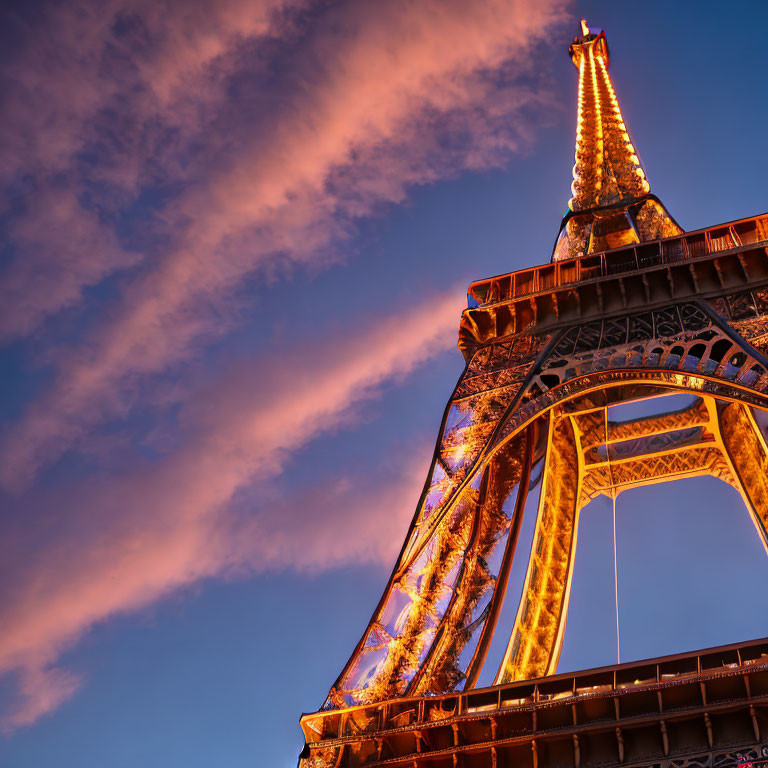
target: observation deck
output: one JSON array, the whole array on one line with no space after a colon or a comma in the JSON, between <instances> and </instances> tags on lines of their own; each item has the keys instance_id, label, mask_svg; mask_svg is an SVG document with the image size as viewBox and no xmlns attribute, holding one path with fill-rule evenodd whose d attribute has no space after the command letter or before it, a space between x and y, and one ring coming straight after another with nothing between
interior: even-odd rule
<instances>
[{"instance_id":1,"label":"observation deck","mask_svg":"<svg viewBox=\"0 0 768 768\"><path fill-rule=\"evenodd\" d=\"M338 765L353 768L395 766L414 768L503 768L584 768L620 765L653 768L759 768L768 758L768 638L693 652L432 697L401 698L385 702L305 715L301 722L306 741L304 758L319 757L324 749L340 748Z\"/></svg>"},{"instance_id":2,"label":"observation deck","mask_svg":"<svg viewBox=\"0 0 768 768\"><path fill-rule=\"evenodd\" d=\"M494 339L536 328L542 330L569 324L593 316L623 314L632 309L644 310L673 301L694 297L711 298L768 282L768 217L767 213L665 238L643 242L505 274L472 283L468 290L469 308L463 313L459 333L459 347L467 360L477 347Z\"/></svg>"}]
</instances>

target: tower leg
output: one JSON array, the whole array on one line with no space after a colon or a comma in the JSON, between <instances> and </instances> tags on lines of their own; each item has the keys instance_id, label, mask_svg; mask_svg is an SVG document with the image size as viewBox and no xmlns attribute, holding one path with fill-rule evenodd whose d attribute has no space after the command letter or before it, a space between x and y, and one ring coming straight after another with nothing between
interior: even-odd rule
<instances>
[{"instance_id":1,"label":"tower leg","mask_svg":"<svg viewBox=\"0 0 768 768\"><path fill-rule=\"evenodd\" d=\"M768 448L749 406L734 402L726 405L720 410L719 419L721 438L725 449L739 483L741 493L767 555L768 553Z\"/></svg>"},{"instance_id":2,"label":"tower leg","mask_svg":"<svg viewBox=\"0 0 768 768\"><path fill-rule=\"evenodd\" d=\"M542 676L554 672L558 662L567 613L577 536L579 500L582 471L578 439L572 418L557 408L550 419L547 451L533 545L521 601L513 631L495 683Z\"/></svg>"}]
</instances>

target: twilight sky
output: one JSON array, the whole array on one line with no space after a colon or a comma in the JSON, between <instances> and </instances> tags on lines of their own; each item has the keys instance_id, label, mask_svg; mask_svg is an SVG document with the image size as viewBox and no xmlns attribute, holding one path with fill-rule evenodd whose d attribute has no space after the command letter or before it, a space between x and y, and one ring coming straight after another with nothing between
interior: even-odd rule
<instances>
[{"instance_id":1,"label":"twilight sky","mask_svg":"<svg viewBox=\"0 0 768 768\"><path fill-rule=\"evenodd\" d=\"M0 232L0 765L9 768L294 766L302 742L297 718L319 706L363 630L385 583L424 481L442 410L463 365L454 343L469 281L547 261L569 193L575 127L576 73L565 51L582 15L609 35L612 80L653 189L687 230L766 211L767 9L754 2L644 2L538 0L71 0L58 2L6 2L1 29ZM623 661L768 635L768 562L736 491L715 480L688 480L624 494L617 505ZM615 662L610 508L598 500L584 512L561 671ZM520 595L522 566L513 573L510 594ZM527 519L519 547L530 546L532 521Z\"/></svg>"}]
</instances>

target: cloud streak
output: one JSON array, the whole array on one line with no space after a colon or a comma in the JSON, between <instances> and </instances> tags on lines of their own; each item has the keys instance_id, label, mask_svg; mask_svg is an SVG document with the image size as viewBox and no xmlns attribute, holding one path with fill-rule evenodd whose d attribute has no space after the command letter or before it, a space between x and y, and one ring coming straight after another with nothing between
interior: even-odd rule
<instances>
[{"instance_id":1,"label":"cloud streak","mask_svg":"<svg viewBox=\"0 0 768 768\"><path fill-rule=\"evenodd\" d=\"M7 734L32 724L41 717L54 710L73 696L80 686L80 678L65 670L54 668L45 668L33 665L23 668L19 673L19 695L17 701L0 719L0 729Z\"/></svg>"},{"instance_id":2,"label":"cloud streak","mask_svg":"<svg viewBox=\"0 0 768 768\"><path fill-rule=\"evenodd\" d=\"M329 263L353 221L373 212L379 205L402 201L409 188L470 168L481 168L500 163L529 140L530 119L523 117L525 108L536 108L544 97L532 77L532 51L563 14L558 0L530 5L522 0L486 0L468 13L460 0L379 3L360 0L324 8L301 33L302 44L285 72L261 88L241 82L248 69L226 69L229 76L195 80L197 101L220 108L189 118L185 99L178 97L163 116L167 124L183 126L169 171L175 174L204 127L212 137L206 147L212 167L186 173L189 183L157 213L162 247L149 252L105 320L86 330L81 341L60 353L51 386L5 434L0 449L5 487L23 487L101 422L122 412L138 380L159 376L226 333L235 320L241 286L256 273L277 275L294 265ZM160 76L162 56L154 71L166 96L185 83L187 68ZM27 317L15 330L28 329L52 307L9 308L10 317ZM240 111L219 103L222 82L245 93ZM215 58L241 60L222 43ZM84 280L103 278L107 267L100 272L83 268ZM74 301L74 284L56 305ZM142 157L145 164L153 162L156 151ZM226 141L212 128L225 129Z\"/></svg>"},{"instance_id":3,"label":"cloud streak","mask_svg":"<svg viewBox=\"0 0 768 768\"><path fill-rule=\"evenodd\" d=\"M7 730L26 724L75 693L77 678L53 666L60 654L97 623L113 615L134 611L200 579L236 570L251 573L283 568L310 571L359 562L384 563L392 558L423 481L428 450L419 452L420 461L396 462L365 487L340 474L316 487L284 497L269 493L270 480L278 476L291 455L325 432L336 430L356 404L375 395L384 384L396 381L453 344L460 293L452 291L394 316L374 319L352 336L335 344L292 351L265 376L263 365L243 364L189 400L181 417L183 439L179 447L160 460L56 490L54 507L51 495L33 496L24 503L48 534L33 543L18 540L18 531L6 523L1 546L6 589L0 600L0 674L19 670L21 702L1 721Z\"/></svg>"},{"instance_id":4,"label":"cloud streak","mask_svg":"<svg viewBox=\"0 0 768 768\"><path fill-rule=\"evenodd\" d=\"M282 12L300 7L301 0L222 0L216 3L173 0L162 3L110 0L96 5L86 2L47 5L37 24L17 17L8 49L16 54L7 56L0 70L6 84L2 106L6 118L0 128L0 181L14 202L10 207L12 222L9 234L17 249L0 282L0 340L26 335L38 328L45 318L82 301L84 289L137 262L136 247L145 243L119 242L120 218L130 213L146 188L188 178L189 159L183 164L179 157L215 117L239 48L281 34Z\"/></svg>"},{"instance_id":5,"label":"cloud streak","mask_svg":"<svg viewBox=\"0 0 768 768\"><path fill-rule=\"evenodd\" d=\"M226 345L268 290L283 290L287 309L294 298L284 285L347 259L358 222L405 200L413 187L500 164L530 146L549 99L536 54L564 18L564 0L481 0L468 11L466 0L219 0L111 0L45 4L35 17L18 14L8 37L0 144L0 182L7 202L0 215L7 246L0 262L0 343L16 342L36 367L36 386L0 434L0 481L10 513L0 520L0 675L15 675L19 695L0 719L7 732L30 724L74 695L82 681L61 667L63 654L95 626L114 616L135 611L204 578L286 568L306 573L353 563L390 564L421 488L429 446L419 447L363 478L343 473L281 493L275 490L286 467L315 440L355 421L356 408L454 344L462 291L442 288L391 315L349 319L328 343L283 346L221 369L207 363L238 357ZM139 437L141 419L151 421L156 441Z\"/></svg>"}]
</instances>

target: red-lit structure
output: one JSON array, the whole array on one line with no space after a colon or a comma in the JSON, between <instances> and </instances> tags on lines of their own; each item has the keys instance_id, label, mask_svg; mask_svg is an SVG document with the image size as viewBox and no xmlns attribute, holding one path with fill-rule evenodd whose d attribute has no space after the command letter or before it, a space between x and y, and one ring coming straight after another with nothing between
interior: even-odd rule
<instances>
[{"instance_id":1,"label":"red-lit structure","mask_svg":"<svg viewBox=\"0 0 768 768\"><path fill-rule=\"evenodd\" d=\"M549 264L473 283L460 325L459 345L467 364L446 409L430 473L394 572L365 632L320 711L301 718L306 741L299 764L304 768L503 766L568 768L622 764L666 768L705 768L758 763L768 757L768 640L563 676L556 673L567 615L580 512L597 495L615 498L630 487L710 474L736 487L768 552L768 214L685 233L652 193L624 123L608 73L608 47L604 33L592 33L584 22L569 51L579 73L579 103L573 193ZM476 688L496 626L526 506L537 519L518 613L492 687ZM611 406L681 392L694 395L688 407L628 422L611 420Z\"/></svg>"}]
</instances>

